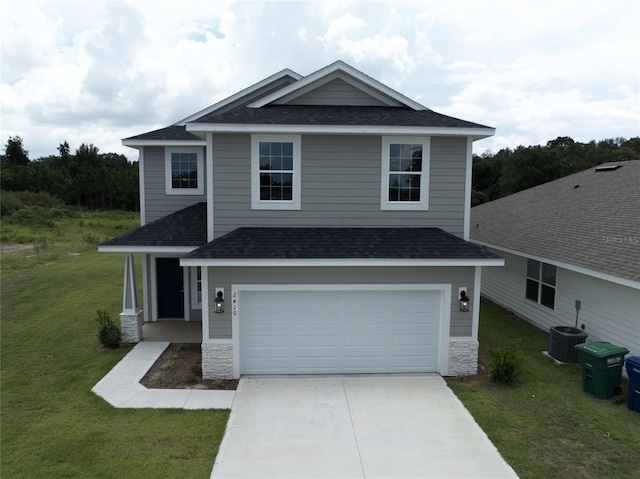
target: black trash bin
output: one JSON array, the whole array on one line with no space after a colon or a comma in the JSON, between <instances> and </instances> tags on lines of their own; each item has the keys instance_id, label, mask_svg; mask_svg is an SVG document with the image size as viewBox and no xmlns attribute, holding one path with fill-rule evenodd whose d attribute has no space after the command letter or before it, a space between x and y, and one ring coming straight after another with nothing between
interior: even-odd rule
<instances>
[{"instance_id":1,"label":"black trash bin","mask_svg":"<svg viewBox=\"0 0 640 479\"><path fill-rule=\"evenodd\" d=\"M561 362L578 362L578 357L577 352L574 348L575 345L584 343L589 334L580 329L568 326L556 326L549 329L549 347L548 352L550 356Z\"/></svg>"},{"instance_id":2,"label":"black trash bin","mask_svg":"<svg viewBox=\"0 0 640 479\"><path fill-rule=\"evenodd\" d=\"M633 411L640 412L640 357L636 356L632 356L626 359L626 370L629 378L628 403L628 409Z\"/></svg>"}]
</instances>

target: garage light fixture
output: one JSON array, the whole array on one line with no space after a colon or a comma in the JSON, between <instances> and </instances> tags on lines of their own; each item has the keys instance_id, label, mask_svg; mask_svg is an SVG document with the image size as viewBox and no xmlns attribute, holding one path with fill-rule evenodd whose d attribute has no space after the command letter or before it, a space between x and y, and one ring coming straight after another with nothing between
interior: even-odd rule
<instances>
[{"instance_id":1,"label":"garage light fixture","mask_svg":"<svg viewBox=\"0 0 640 479\"><path fill-rule=\"evenodd\" d=\"M460 308L459 308L461 312L468 312L469 308L470 300L466 293L466 290L462 289L461 288L460 294L460 298L459 302Z\"/></svg>"},{"instance_id":2,"label":"garage light fixture","mask_svg":"<svg viewBox=\"0 0 640 479\"><path fill-rule=\"evenodd\" d=\"M216 289L216 296L214 304L214 312L217 313L223 313L224 311L224 290L222 289Z\"/></svg>"}]
</instances>

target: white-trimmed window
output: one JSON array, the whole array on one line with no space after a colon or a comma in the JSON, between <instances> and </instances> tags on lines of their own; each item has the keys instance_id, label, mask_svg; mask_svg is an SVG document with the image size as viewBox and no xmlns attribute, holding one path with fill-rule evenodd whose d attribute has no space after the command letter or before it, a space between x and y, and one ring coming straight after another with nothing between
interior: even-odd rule
<instances>
[{"instance_id":1,"label":"white-trimmed window","mask_svg":"<svg viewBox=\"0 0 640 479\"><path fill-rule=\"evenodd\" d=\"M205 178L203 164L203 152L202 148L194 147L165 147L165 182L167 195L200 195L204 194L204 184Z\"/></svg>"},{"instance_id":2,"label":"white-trimmed window","mask_svg":"<svg viewBox=\"0 0 640 479\"><path fill-rule=\"evenodd\" d=\"M381 210L428 210L428 203L429 170L430 158L430 137L382 137L382 151Z\"/></svg>"},{"instance_id":3,"label":"white-trimmed window","mask_svg":"<svg viewBox=\"0 0 640 479\"><path fill-rule=\"evenodd\" d=\"M191 267L191 282L192 304L192 308L197 309L202 309L202 268L198 266L199 267Z\"/></svg>"},{"instance_id":4,"label":"white-trimmed window","mask_svg":"<svg viewBox=\"0 0 640 479\"><path fill-rule=\"evenodd\" d=\"M301 208L301 148L300 135L252 135L252 209L288 209L295 210Z\"/></svg>"},{"instance_id":5,"label":"white-trimmed window","mask_svg":"<svg viewBox=\"0 0 640 479\"><path fill-rule=\"evenodd\" d=\"M556 281L557 270L555 266L535 260L527 259L526 290L525 294L526 298L550 309L555 309Z\"/></svg>"}]
</instances>

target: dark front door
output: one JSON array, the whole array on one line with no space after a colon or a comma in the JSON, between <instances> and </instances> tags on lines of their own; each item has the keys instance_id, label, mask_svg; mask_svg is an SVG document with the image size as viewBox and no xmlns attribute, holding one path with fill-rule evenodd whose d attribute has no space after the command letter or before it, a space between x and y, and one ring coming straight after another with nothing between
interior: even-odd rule
<instances>
[{"instance_id":1,"label":"dark front door","mask_svg":"<svg viewBox=\"0 0 640 479\"><path fill-rule=\"evenodd\" d=\"M158 318L184 318L184 296L183 271L178 258L156 258L156 265L157 284L158 302Z\"/></svg>"}]
</instances>

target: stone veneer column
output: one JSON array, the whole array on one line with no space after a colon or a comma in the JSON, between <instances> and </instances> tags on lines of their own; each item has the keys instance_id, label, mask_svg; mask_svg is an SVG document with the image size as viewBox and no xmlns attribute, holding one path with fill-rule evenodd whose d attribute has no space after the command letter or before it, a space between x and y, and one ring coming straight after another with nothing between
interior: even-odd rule
<instances>
[{"instance_id":1,"label":"stone veneer column","mask_svg":"<svg viewBox=\"0 0 640 479\"><path fill-rule=\"evenodd\" d=\"M203 341L202 346L202 373L203 379L229 379L233 378L233 345L232 340L216 340L214 341Z\"/></svg>"},{"instance_id":2,"label":"stone veneer column","mask_svg":"<svg viewBox=\"0 0 640 479\"><path fill-rule=\"evenodd\" d=\"M477 374L478 366L478 353L479 341L463 339L465 340L449 340L449 356L448 373L451 377L460 375L467 376Z\"/></svg>"},{"instance_id":3,"label":"stone veneer column","mask_svg":"<svg viewBox=\"0 0 640 479\"><path fill-rule=\"evenodd\" d=\"M143 310L136 313L132 313L124 312L120 314L121 334L121 339L123 343L136 343L140 341L143 335L142 330L142 326L144 319Z\"/></svg>"}]
</instances>

